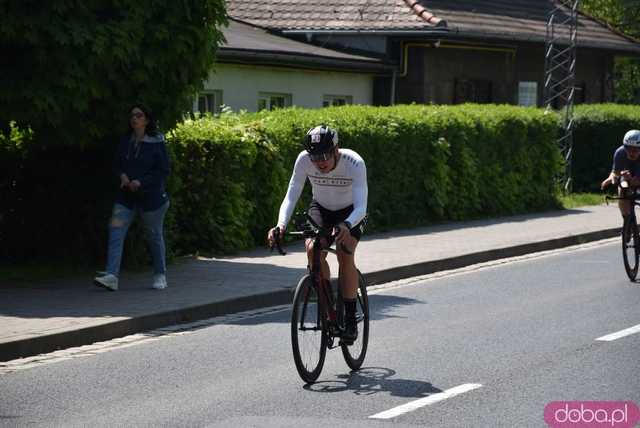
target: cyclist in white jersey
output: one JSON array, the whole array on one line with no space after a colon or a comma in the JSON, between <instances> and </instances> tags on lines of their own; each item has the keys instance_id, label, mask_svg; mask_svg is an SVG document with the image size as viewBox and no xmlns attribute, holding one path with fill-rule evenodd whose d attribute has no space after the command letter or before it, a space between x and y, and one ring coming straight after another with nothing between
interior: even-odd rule
<instances>
[{"instance_id":1,"label":"cyclist in white jersey","mask_svg":"<svg viewBox=\"0 0 640 428\"><path fill-rule=\"evenodd\" d=\"M354 150L338 148L338 132L327 126L321 125L309 130L305 137L305 149L297 157L287 193L280 208L277 226L271 229L268 234L270 244L274 243L277 227L282 237L307 179L311 182L313 196L307 212L318 225L325 228L337 228L338 232L335 236L337 253L340 270L340 285L345 304L345 332L342 338L345 343L353 342L357 337L357 327L355 314L358 283L358 277L354 257L356 248L362 232L363 222L366 215L368 191L365 162ZM323 252L321 269L324 278L330 278L330 270L326 258L326 252ZM306 245L307 253L310 265L313 258L312 240L307 240Z\"/></svg>"}]
</instances>

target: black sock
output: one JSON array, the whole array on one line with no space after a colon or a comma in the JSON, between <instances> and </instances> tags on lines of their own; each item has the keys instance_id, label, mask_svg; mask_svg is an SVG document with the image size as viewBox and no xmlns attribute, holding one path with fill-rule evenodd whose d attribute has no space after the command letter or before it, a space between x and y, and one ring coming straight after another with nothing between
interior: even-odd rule
<instances>
[{"instance_id":1,"label":"black sock","mask_svg":"<svg viewBox=\"0 0 640 428\"><path fill-rule=\"evenodd\" d=\"M354 299L344 299L345 311L346 317L349 318L355 318L356 308L356 300Z\"/></svg>"}]
</instances>

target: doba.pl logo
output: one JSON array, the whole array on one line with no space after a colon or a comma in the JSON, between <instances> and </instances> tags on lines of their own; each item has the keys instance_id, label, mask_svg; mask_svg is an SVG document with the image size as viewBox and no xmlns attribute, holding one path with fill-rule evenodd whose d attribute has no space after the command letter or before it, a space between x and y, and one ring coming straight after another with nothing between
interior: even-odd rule
<instances>
[{"instance_id":1,"label":"doba.pl logo","mask_svg":"<svg viewBox=\"0 0 640 428\"><path fill-rule=\"evenodd\" d=\"M630 428L635 427L640 420L640 410L634 402L630 401L556 401L550 403L545 407L544 414L544 421L552 428Z\"/></svg>"}]
</instances>

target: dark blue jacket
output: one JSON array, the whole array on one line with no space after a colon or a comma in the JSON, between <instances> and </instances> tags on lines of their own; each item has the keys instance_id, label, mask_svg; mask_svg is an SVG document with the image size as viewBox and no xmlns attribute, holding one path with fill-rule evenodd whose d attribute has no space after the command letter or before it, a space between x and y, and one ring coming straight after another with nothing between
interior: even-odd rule
<instances>
[{"instance_id":1,"label":"dark blue jacket","mask_svg":"<svg viewBox=\"0 0 640 428\"><path fill-rule=\"evenodd\" d=\"M123 138L118 146L113 165L113 171L120 183L120 174L125 173L131 181L136 180L140 181L141 185L137 192L120 189L116 197L116 202L125 206L130 209L138 208L144 211L152 211L159 208L169 200L165 187L166 179L170 171L169 160L166 149L164 137L161 133L153 136L145 135L141 142L136 143L133 135Z\"/></svg>"}]
</instances>

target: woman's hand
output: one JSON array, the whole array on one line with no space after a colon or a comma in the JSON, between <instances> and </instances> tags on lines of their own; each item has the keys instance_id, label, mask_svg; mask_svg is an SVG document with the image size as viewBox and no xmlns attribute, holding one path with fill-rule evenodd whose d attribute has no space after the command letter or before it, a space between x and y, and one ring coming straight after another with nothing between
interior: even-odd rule
<instances>
[{"instance_id":1,"label":"woman's hand","mask_svg":"<svg viewBox=\"0 0 640 428\"><path fill-rule=\"evenodd\" d=\"M127 175L123 173L120 176L120 187L121 189L125 189L129 187L130 181Z\"/></svg>"},{"instance_id":2,"label":"woman's hand","mask_svg":"<svg viewBox=\"0 0 640 428\"><path fill-rule=\"evenodd\" d=\"M137 192L141 185L140 181L136 180L133 180L129 182L128 187L131 192Z\"/></svg>"}]
</instances>

